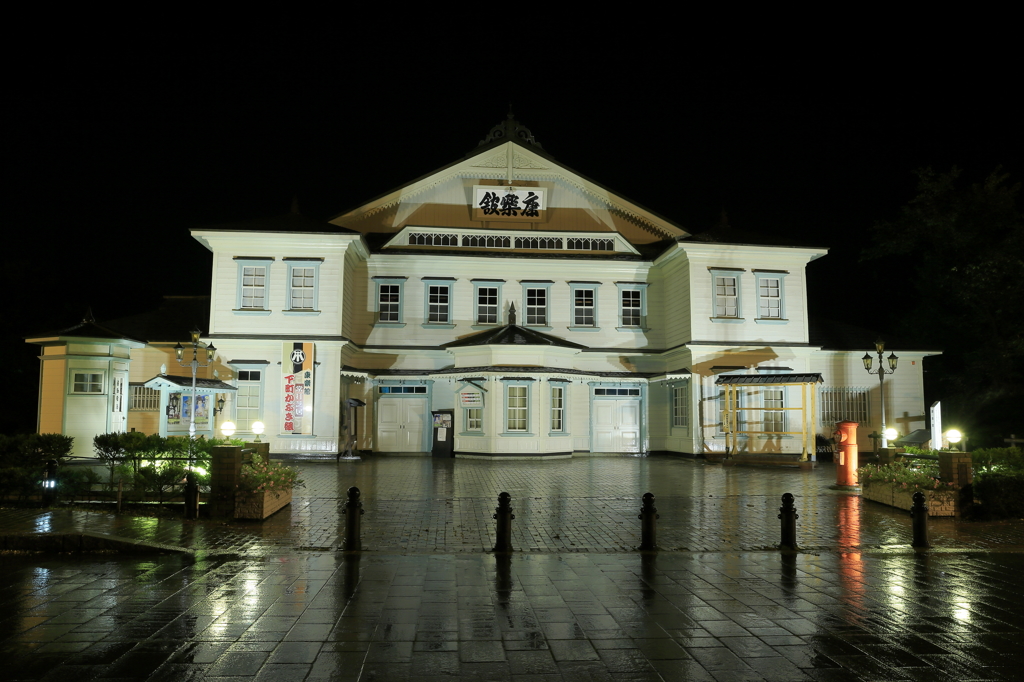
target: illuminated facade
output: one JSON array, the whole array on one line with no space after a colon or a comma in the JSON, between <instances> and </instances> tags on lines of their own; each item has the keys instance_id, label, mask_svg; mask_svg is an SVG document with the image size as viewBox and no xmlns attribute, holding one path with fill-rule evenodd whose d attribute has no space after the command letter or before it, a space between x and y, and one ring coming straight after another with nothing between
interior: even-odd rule
<instances>
[{"instance_id":1,"label":"illuminated facade","mask_svg":"<svg viewBox=\"0 0 1024 682\"><path fill-rule=\"evenodd\" d=\"M549 457L591 453L715 453L728 447L748 453L800 453L816 433L831 433L831 420L878 411L857 350L830 350L811 343L806 298L805 264L826 254L827 249L726 243L704 240L552 160L526 129L510 117L464 158L322 224L294 214L264 221L191 231L213 256L207 340L217 346L216 364L204 378L232 389L212 392L210 400L225 399L225 411L212 421L234 420L243 435L262 420L274 452L338 453L355 427L359 449L409 454L430 452L436 424L453 431L456 457ZM175 387L155 370L168 359L168 345L150 343L129 348L133 386L155 391L149 424L129 412L124 426L170 433L166 404ZM887 402L891 416L905 414L907 431L924 426L921 360L927 353L906 351ZM721 376L761 376L730 393L736 417L730 421ZM363 400L355 425L347 422L347 400ZM806 393L792 382L796 376L810 377ZM57 390L44 395L44 403L61 397Z\"/></svg>"}]
</instances>

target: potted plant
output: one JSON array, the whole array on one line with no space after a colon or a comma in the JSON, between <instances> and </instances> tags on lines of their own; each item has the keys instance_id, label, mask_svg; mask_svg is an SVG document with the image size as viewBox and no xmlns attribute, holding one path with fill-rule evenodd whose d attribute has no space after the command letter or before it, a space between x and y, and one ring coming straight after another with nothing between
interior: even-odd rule
<instances>
[{"instance_id":1,"label":"potted plant","mask_svg":"<svg viewBox=\"0 0 1024 682\"><path fill-rule=\"evenodd\" d=\"M298 470L276 462L272 462L257 452L253 453L251 461L242 464L240 480L236 496L234 518L239 519L265 519L291 502L293 488L304 486L304 481L298 478Z\"/></svg>"}]
</instances>

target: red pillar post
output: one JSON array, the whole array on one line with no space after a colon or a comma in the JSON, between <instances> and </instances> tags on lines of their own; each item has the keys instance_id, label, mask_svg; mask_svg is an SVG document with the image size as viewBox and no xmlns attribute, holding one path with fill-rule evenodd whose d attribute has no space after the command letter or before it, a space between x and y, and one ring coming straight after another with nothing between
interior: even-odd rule
<instances>
[{"instance_id":1,"label":"red pillar post","mask_svg":"<svg viewBox=\"0 0 1024 682\"><path fill-rule=\"evenodd\" d=\"M858 487L857 473L859 454L859 447L857 443L857 430L858 422L848 421L842 421L837 424L836 433L839 444L839 456L836 466L837 477L836 486Z\"/></svg>"}]
</instances>

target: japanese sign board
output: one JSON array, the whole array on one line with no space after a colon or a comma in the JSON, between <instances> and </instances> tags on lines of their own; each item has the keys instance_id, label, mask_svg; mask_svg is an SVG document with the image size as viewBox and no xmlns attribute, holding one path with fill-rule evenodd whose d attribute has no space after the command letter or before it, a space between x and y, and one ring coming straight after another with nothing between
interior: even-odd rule
<instances>
[{"instance_id":1,"label":"japanese sign board","mask_svg":"<svg viewBox=\"0 0 1024 682\"><path fill-rule=\"evenodd\" d=\"M283 344L282 368L283 372L283 416L281 434L313 435L313 423L314 353L314 343L288 342Z\"/></svg>"},{"instance_id":2,"label":"japanese sign board","mask_svg":"<svg viewBox=\"0 0 1024 682\"><path fill-rule=\"evenodd\" d=\"M460 407L468 409L483 407L483 395L478 391L467 390L459 392L459 401Z\"/></svg>"},{"instance_id":3,"label":"japanese sign board","mask_svg":"<svg viewBox=\"0 0 1024 682\"><path fill-rule=\"evenodd\" d=\"M534 187L496 186L492 185L478 186L473 187L473 200L472 211L474 220L529 222L546 222L547 196L546 188Z\"/></svg>"}]
</instances>

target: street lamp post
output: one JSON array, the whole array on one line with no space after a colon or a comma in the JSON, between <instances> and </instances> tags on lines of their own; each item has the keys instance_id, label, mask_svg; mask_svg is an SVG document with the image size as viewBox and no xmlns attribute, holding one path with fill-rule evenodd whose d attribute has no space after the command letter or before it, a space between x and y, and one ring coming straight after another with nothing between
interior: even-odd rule
<instances>
[{"instance_id":1,"label":"street lamp post","mask_svg":"<svg viewBox=\"0 0 1024 682\"><path fill-rule=\"evenodd\" d=\"M182 367L190 367L192 376L192 406L190 411L189 428L189 434L190 440L195 438L195 416L197 404L197 370L211 365L217 349L211 344L205 347L206 363L200 362L199 346L200 330L190 331L192 351L191 361L184 361L185 346L184 348L179 341L174 348L177 360ZM190 449L190 467L192 465Z\"/></svg>"},{"instance_id":2,"label":"street lamp post","mask_svg":"<svg viewBox=\"0 0 1024 682\"><path fill-rule=\"evenodd\" d=\"M886 359L890 370L886 371L883 365L884 343L880 338L875 343L875 349L878 356L878 370L871 370L873 359L868 352L861 358L865 368L869 374L878 374L880 386L881 414L881 448L888 448L888 435L886 432L886 425L884 387L884 376L887 374L893 374L897 368L898 358L892 351Z\"/></svg>"}]
</instances>

